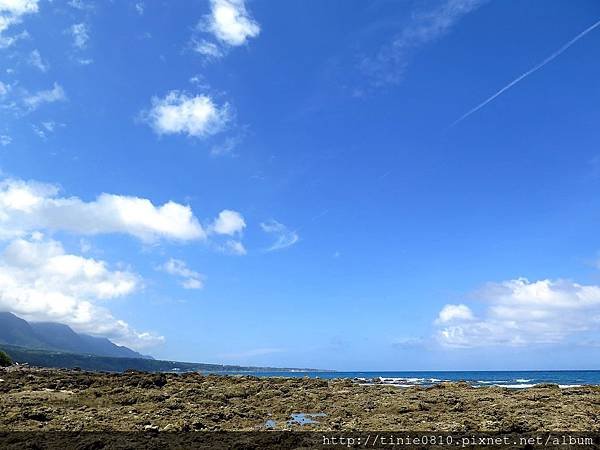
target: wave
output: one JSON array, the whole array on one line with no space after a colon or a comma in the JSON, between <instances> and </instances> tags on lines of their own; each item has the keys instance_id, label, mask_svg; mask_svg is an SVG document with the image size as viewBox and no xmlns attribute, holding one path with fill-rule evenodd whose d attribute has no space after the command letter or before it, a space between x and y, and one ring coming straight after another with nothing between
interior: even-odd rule
<instances>
[{"instance_id":1,"label":"wave","mask_svg":"<svg viewBox=\"0 0 600 450\"><path fill-rule=\"evenodd\" d=\"M529 388L535 386L535 384L529 384L522 383L518 384L508 384L498 385L498 386L507 388L516 389Z\"/></svg>"}]
</instances>

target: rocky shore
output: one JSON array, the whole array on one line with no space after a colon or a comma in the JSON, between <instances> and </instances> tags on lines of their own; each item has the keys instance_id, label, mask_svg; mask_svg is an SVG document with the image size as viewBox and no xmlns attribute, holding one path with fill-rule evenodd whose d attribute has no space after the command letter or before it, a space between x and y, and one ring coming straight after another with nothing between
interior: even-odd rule
<instances>
[{"instance_id":1,"label":"rocky shore","mask_svg":"<svg viewBox=\"0 0 600 450\"><path fill-rule=\"evenodd\" d=\"M230 430L305 430L309 431L396 430L457 432L490 431L507 433L551 430L600 431L600 387L593 386L562 389L554 385L540 385L528 389L516 390L494 387L474 388L462 383L444 383L430 387L415 387L403 388L381 385L366 385L343 379L330 380L281 378L260 378L248 376L205 376L194 373L178 374L154 374L138 372L117 373L92 373L74 370L44 369L13 367L0 370L0 432L15 431L143 431L148 432Z\"/></svg>"}]
</instances>

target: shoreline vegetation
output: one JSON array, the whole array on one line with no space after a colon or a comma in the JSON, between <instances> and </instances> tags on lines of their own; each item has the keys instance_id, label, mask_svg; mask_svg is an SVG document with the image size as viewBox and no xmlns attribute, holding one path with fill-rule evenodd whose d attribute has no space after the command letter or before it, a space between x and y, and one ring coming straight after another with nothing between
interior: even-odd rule
<instances>
[{"instance_id":1,"label":"shoreline vegetation","mask_svg":"<svg viewBox=\"0 0 600 450\"><path fill-rule=\"evenodd\" d=\"M600 385L561 389L557 385L541 384L527 389L515 390L493 386L476 388L461 382L441 383L433 386L400 388L383 384L366 385L349 379L332 379L207 375L191 372L178 374L129 371L122 373L91 372L69 369L47 369L19 366L0 369L0 402L3 412L0 416L0 432L17 431L256 431L279 430L328 431L363 430L408 430L413 431L522 433L549 430L600 431Z\"/></svg>"}]
</instances>

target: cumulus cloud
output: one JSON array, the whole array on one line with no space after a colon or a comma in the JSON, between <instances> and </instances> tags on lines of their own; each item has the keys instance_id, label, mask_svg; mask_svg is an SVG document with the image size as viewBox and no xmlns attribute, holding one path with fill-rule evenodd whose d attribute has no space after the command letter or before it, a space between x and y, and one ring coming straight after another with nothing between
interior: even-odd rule
<instances>
[{"instance_id":1,"label":"cumulus cloud","mask_svg":"<svg viewBox=\"0 0 600 450\"><path fill-rule=\"evenodd\" d=\"M26 31L15 36L5 36L4 33L12 26L18 24L22 21L23 16L30 14L37 13L39 9L38 4L38 0L0 0L0 48L8 47L14 44L19 38L26 36Z\"/></svg>"},{"instance_id":2,"label":"cumulus cloud","mask_svg":"<svg viewBox=\"0 0 600 450\"><path fill-rule=\"evenodd\" d=\"M202 274L199 273L188 268L186 263L181 260L171 258L160 267L160 269L167 273L181 278L180 285L186 289L200 289L204 287L203 278Z\"/></svg>"},{"instance_id":3,"label":"cumulus cloud","mask_svg":"<svg viewBox=\"0 0 600 450\"><path fill-rule=\"evenodd\" d=\"M260 32L260 25L251 17L246 8L244 0L211 0L211 12L203 26L206 30L210 32L220 41L231 46L239 46L245 44L248 39L258 36Z\"/></svg>"},{"instance_id":4,"label":"cumulus cloud","mask_svg":"<svg viewBox=\"0 0 600 450\"><path fill-rule=\"evenodd\" d=\"M105 262L67 253L59 242L45 239L39 232L28 239L15 239L6 246L0 256L0 310L10 311L29 320L38 321L55 321L68 324L78 331L101 336L105 336L120 344L141 348L159 343L165 340L160 336L146 332L139 332L133 329L124 321L116 319L103 304L108 300L125 296L139 289L141 281L138 275L128 271L110 270Z\"/></svg>"},{"instance_id":5,"label":"cumulus cloud","mask_svg":"<svg viewBox=\"0 0 600 450\"><path fill-rule=\"evenodd\" d=\"M10 144L12 142L12 138L10 136L6 135L0 135L0 145L2 146L6 146Z\"/></svg>"},{"instance_id":6,"label":"cumulus cloud","mask_svg":"<svg viewBox=\"0 0 600 450\"><path fill-rule=\"evenodd\" d=\"M76 197L58 197L59 190L55 185L21 180L9 179L0 182L0 236L18 236L29 230L63 230L86 235L109 233L122 233L131 235L145 241L154 241L161 238L186 241L206 238L206 233L189 206L179 204L171 201L159 206L144 198L110 194L101 194L94 201L86 202Z\"/></svg>"},{"instance_id":7,"label":"cumulus cloud","mask_svg":"<svg viewBox=\"0 0 600 450\"><path fill-rule=\"evenodd\" d=\"M485 308L480 316L475 315L466 305L445 305L435 323L440 327L437 336L442 345L458 347L471 347L495 345L516 346L534 344L549 344L558 343L582 336L586 333L600 330L600 286L592 285L583 285L567 280L541 280L531 282L523 277L498 283L490 283L476 294L484 302Z\"/></svg>"},{"instance_id":8,"label":"cumulus cloud","mask_svg":"<svg viewBox=\"0 0 600 450\"><path fill-rule=\"evenodd\" d=\"M436 321L439 324L443 324L451 322L457 320L461 320L465 321L473 319L473 314L469 307L463 304L454 305L450 304L451 305L445 305L440 312Z\"/></svg>"},{"instance_id":9,"label":"cumulus cloud","mask_svg":"<svg viewBox=\"0 0 600 450\"><path fill-rule=\"evenodd\" d=\"M299 236L296 231L290 230L283 224L275 220L271 220L260 224L263 231L274 236L276 241L265 251L269 252L284 249L293 245L298 242Z\"/></svg>"},{"instance_id":10,"label":"cumulus cloud","mask_svg":"<svg viewBox=\"0 0 600 450\"><path fill-rule=\"evenodd\" d=\"M257 37L260 32L260 26L251 16L246 7L245 0L211 0L211 12L202 19L198 25L197 29L202 32L212 34L213 39L192 39L192 49L203 56L208 60L213 60L224 56L227 52L229 48L243 45L251 38Z\"/></svg>"},{"instance_id":11,"label":"cumulus cloud","mask_svg":"<svg viewBox=\"0 0 600 450\"><path fill-rule=\"evenodd\" d=\"M207 95L190 96L178 91L171 91L163 98L153 97L151 109L141 114L157 134L183 134L194 137L207 137L221 132L231 120L232 113L228 103L219 106Z\"/></svg>"},{"instance_id":12,"label":"cumulus cloud","mask_svg":"<svg viewBox=\"0 0 600 450\"><path fill-rule=\"evenodd\" d=\"M242 232L246 225L245 221L241 214L235 211L229 210L222 210L211 226L211 231L215 233L232 236Z\"/></svg>"},{"instance_id":13,"label":"cumulus cloud","mask_svg":"<svg viewBox=\"0 0 600 450\"><path fill-rule=\"evenodd\" d=\"M35 93L26 95L24 99L25 104L29 110L34 110L41 106L42 104L47 103L52 103L60 101L65 101L67 98L64 90L58 83L54 83L53 87L52 89L39 91Z\"/></svg>"},{"instance_id":14,"label":"cumulus cloud","mask_svg":"<svg viewBox=\"0 0 600 450\"><path fill-rule=\"evenodd\" d=\"M0 0L0 17L3 19L0 22L0 27L6 24L10 19L15 20L20 18L24 15L38 12L38 0Z\"/></svg>"},{"instance_id":15,"label":"cumulus cloud","mask_svg":"<svg viewBox=\"0 0 600 450\"><path fill-rule=\"evenodd\" d=\"M402 78L407 66L410 56L419 48L438 39L450 31L455 24L466 15L478 8L486 0L444 0L432 9L412 14L410 20L401 32L395 36L392 42L382 46L375 55L364 57L360 63L360 67L376 86L398 83Z\"/></svg>"}]
</instances>

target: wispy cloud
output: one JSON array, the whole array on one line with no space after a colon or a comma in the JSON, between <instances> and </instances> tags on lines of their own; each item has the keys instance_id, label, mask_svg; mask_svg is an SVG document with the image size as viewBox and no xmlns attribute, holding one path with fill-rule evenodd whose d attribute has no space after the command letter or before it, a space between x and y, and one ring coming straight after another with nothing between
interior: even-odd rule
<instances>
[{"instance_id":1,"label":"wispy cloud","mask_svg":"<svg viewBox=\"0 0 600 450\"><path fill-rule=\"evenodd\" d=\"M299 236L297 232L289 229L283 224L275 220L271 220L260 224L263 231L274 236L276 241L264 251L270 252L284 249L296 244L299 240Z\"/></svg>"},{"instance_id":2,"label":"wispy cloud","mask_svg":"<svg viewBox=\"0 0 600 450\"><path fill-rule=\"evenodd\" d=\"M76 48L81 49L85 49L89 40L89 28L86 24L82 23L77 23L79 24L74 24L68 29L73 38L73 44Z\"/></svg>"},{"instance_id":3,"label":"wispy cloud","mask_svg":"<svg viewBox=\"0 0 600 450\"><path fill-rule=\"evenodd\" d=\"M0 81L0 97L7 95L11 90L11 86L7 84Z\"/></svg>"},{"instance_id":4,"label":"wispy cloud","mask_svg":"<svg viewBox=\"0 0 600 450\"><path fill-rule=\"evenodd\" d=\"M82 0L70 0L68 3L70 7L80 10L84 11L87 10L92 10L94 7L92 3L86 2Z\"/></svg>"},{"instance_id":5,"label":"wispy cloud","mask_svg":"<svg viewBox=\"0 0 600 450\"><path fill-rule=\"evenodd\" d=\"M160 267L160 270L180 278L181 279L180 284L184 289L199 289L204 288L203 275L198 272L191 270L184 261L177 259L171 258Z\"/></svg>"},{"instance_id":6,"label":"wispy cloud","mask_svg":"<svg viewBox=\"0 0 600 450\"><path fill-rule=\"evenodd\" d=\"M12 142L12 138L10 136L6 135L0 135L0 145L2 146L6 146L10 144Z\"/></svg>"},{"instance_id":7,"label":"wispy cloud","mask_svg":"<svg viewBox=\"0 0 600 450\"><path fill-rule=\"evenodd\" d=\"M58 83L54 83L53 87L52 89L39 91L33 94L28 95L24 98L24 102L30 110L35 110L40 106L45 103L51 103L61 101L65 101L67 98L64 89Z\"/></svg>"},{"instance_id":8,"label":"wispy cloud","mask_svg":"<svg viewBox=\"0 0 600 450\"><path fill-rule=\"evenodd\" d=\"M376 55L363 57L360 63L360 68L371 80L375 86L381 86L398 83L403 76L412 54L421 47L438 39L450 31L453 26L464 16L478 8L486 0L447 0L430 11L423 11L413 14L409 22L399 34L389 43L382 47Z\"/></svg>"},{"instance_id":9,"label":"wispy cloud","mask_svg":"<svg viewBox=\"0 0 600 450\"><path fill-rule=\"evenodd\" d=\"M53 121L45 121L38 125L32 125L32 128L35 134L37 134L40 138L45 139L50 135L55 132L56 128L64 126L64 124L57 123Z\"/></svg>"},{"instance_id":10,"label":"wispy cloud","mask_svg":"<svg viewBox=\"0 0 600 450\"><path fill-rule=\"evenodd\" d=\"M498 97L521 81L525 78L537 71L552 61L559 56L579 40L599 26L600 26L600 20L599 20L570 40L542 61L510 82L484 101L464 114L451 124L449 128L453 127L484 107Z\"/></svg>"},{"instance_id":11,"label":"wispy cloud","mask_svg":"<svg viewBox=\"0 0 600 450\"><path fill-rule=\"evenodd\" d=\"M36 49L30 53L28 60L29 64L38 69L42 72L46 72L49 68L49 64L42 59L40 52Z\"/></svg>"},{"instance_id":12,"label":"wispy cloud","mask_svg":"<svg viewBox=\"0 0 600 450\"><path fill-rule=\"evenodd\" d=\"M209 59L215 59L224 56L224 51L220 46L215 43L208 41L204 39L192 41L192 49L196 52L203 55Z\"/></svg>"},{"instance_id":13,"label":"wispy cloud","mask_svg":"<svg viewBox=\"0 0 600 450\"><path fill-rule=\"evenodd\" d=\"M235 240L231 239L226 241L223 245L219 247L220 251L226 254L242 256L247 254L247 251L242 242Z\"/></svg>"}]
</instances>

